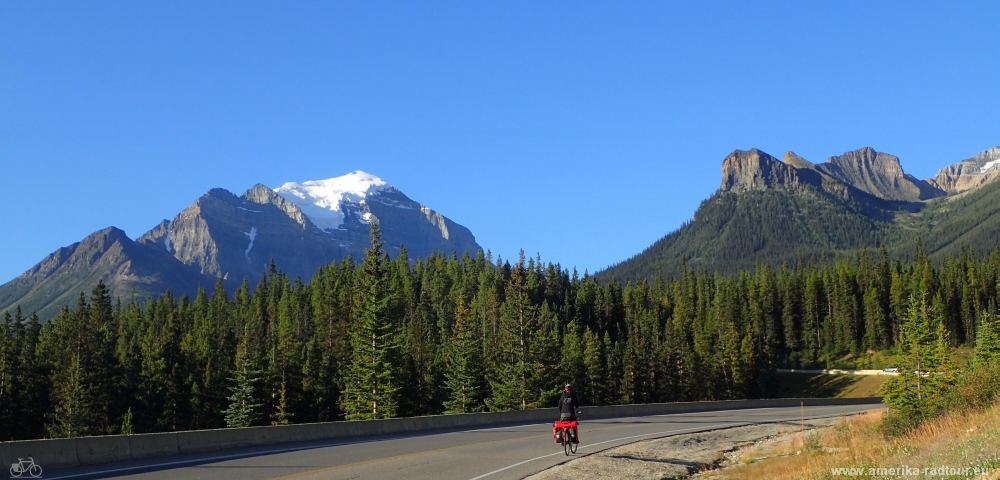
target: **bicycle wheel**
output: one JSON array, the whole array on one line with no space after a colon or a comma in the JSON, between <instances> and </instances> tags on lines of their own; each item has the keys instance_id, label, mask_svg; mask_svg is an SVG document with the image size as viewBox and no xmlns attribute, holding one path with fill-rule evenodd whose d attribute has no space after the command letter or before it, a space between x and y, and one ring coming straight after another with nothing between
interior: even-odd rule
<instances>
[{"instance_id":1,"label":"bicycle wheel","mask_svg":"<svg viewBox=\"0 0 1000 480\"><path fill-rule=\"evenodd\" d=\"M42 469L43 468L38 465L32 465L28 470L29 475L36 478L41 476L42 474Z\"/></svg>"},{"instance_id":2,"label":"bicycle wheel","mask_svg":"<svg viewBox=\"0 0 1000 480\"><path fill-rule=\"evenodd\" d=\"M17 470L15 470L15 466L11 466L10 471L9 469L10 475L13 478L21 477L19 476L24 472Z\"/></svg>"},{"instance_id":3,"label":"bicycle wheel","mask_svg":"<svg viewBox=\"0 0 1000 480\"><path fill-rule=\"evenodd\" d=\"M567 456L571 455L571 451L573 443L570 437L570 429L563 429L563 440L564 452Z\"/></svg>"},{"instance_id":4,"label":"bicycle wheel","mask_svg":"<svg viewBox=\"0 0 1000 480\"><path fill-rule=\"evenodd\" d=\"M576 442L576 438L574 436L573 441L570 442L570 451L573 455L577 452L579 444Z\"/></svg>"}]
</instances>

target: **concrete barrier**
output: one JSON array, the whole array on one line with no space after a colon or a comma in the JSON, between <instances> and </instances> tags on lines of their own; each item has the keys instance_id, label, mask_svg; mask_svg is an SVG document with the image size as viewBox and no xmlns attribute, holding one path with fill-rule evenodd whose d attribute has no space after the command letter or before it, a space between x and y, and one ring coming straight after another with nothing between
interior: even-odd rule
<instances>
[{"instance_id":1,"label":"concrete barrier","mask_svg":"<svg viewBox=\"0 0 1000 480\"><path fill-rule=\"evenodd\" d=\"M224 429L63 439L0 442L0 458L7 468L18 459L31 457L46 470L114 462L123 460L206 452L242 447L343 438L469 427L480 427L552 422L558 416L554 408L518 411L477 413L374 420ZM802 401L808 406L855 405L881 404L881 398L858 398L854 399L799 399L745 400L581 407L585 419L609 418L738 409L778 407L798 407Z\"/></svg>"},{"instance_id":2,"label":"concrete barrier","mask_svg":"<svg viewBox=\"0 0 1000 480\"><path fill-rule=\"evenodd\" d=\"M8 442L10 450L9 457L4 461L5 469L9 469L12 463L16 463L19 458L26 459L31 458L44 469L51 468L63 468L81 465L77 456L77 438L69 438L67 439L49 439Z\"/></svg>"},{"instance_id":3,"label":"concrete barrier","mask_svg":"<svg viewBox=\"0 0 1000 480\"><path fill-rule=\"evenodd\" d=\"M3 470L0 470L0 475L10 467L13 462L14 464L17 460L16 458L12 459L11 454L11 447L10 442L0 442L0 461L4 462L0 466Z\"/></svg>"},{"instance_id":4,"label":"concrete barrier","mask_svg":"<svg viewBox=\"0 0 1000 480\"><path fill-rule=\"evenodd\" d=\"M256 445L256 437L254 433L254 428L261 428L259 427L250 427L248 428L242 428L220 429L214 431L216 435L221 449L237 448Z\"/></svg>"},{"instance_id":5,"label":"concrete barrier","mask_svg":"<svg viewBox=\"0 0 1000 480\"><path fill-rule=\"evenodd\" d=\"M176 433L178 448L178 452L182 454L199 453L215 451L222 449L220 438L220 430L203 430L201 431L185 431Z\"/></svg>"},{"instance_id":6,"label":"concrete barrier","mask_svg":"<svg viewBox=\"0 0 1000 480\"><path fill-rule=\"evenodd\" d=\"M128 460L131 459L129 440L127 436L115 435L117 436L102 436L83 439L77 439L76 444L77 457L79 461L80 465L90 465Z\"/></svg>"},{"instance_id":7,"label":"concrete barrier","mask_svg":"<svg viewBox=\"0 0 1000 480\"><path fill-rule=\"evenodd\" d=\"M132 459L138 459L154 457L175 455L179 453L178 440L178 436L176 432L166 433L138 434L125 436L128 440L130 455ZM85 442L89 441L91 437L83 437L78 440Z\"/></svg>"}]
</instances>

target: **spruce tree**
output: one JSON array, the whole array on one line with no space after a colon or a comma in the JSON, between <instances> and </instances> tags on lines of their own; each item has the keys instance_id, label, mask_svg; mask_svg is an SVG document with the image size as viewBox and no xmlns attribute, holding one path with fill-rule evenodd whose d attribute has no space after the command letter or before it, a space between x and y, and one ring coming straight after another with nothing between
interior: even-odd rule
<instances>
[{"instance_id":1,"label":"spruce tree","mask_svg":"<svg viewBox=\"0 0 1000 480\"><path fill-rule=\"evenodd\" d=\"M123 435L130 435L134 434L133 417L131 408L129 407L126 412L123 418L123 421L120 432Z\"/></svg>"},{"instance_id":2,"label":"spruce tree","mask_svg":"<svg viewBox=\"0 0 1000 480\"><path fill-rule=\"evenodd\" d=\"M996 316L992 313L993 309L991 305L990 311L985 311L981 314L981 318L976 335L976 343L974 355L974 361L977 366L1000 363L1000 334L997 330Z\"/></svg>"},{"instance_id":3,"label":"spruce tree","mask_svg":"<svg viewBox=\"0 0 1000 480\"><path fill-rule=\"evenodd\" d=\"M898 413L911 422L918 422L934 413L939 408L943 392L951 382L952 377L942 370L947 366L948 360L941 358L941 345L948 342L947 331L940 328L932 329L931 324L941 325L941 320L927 304L926 300L913 295L910 299L910 305L905 322L902 326L900 350L902 357L900 374L884 383L881 390L885 396L885 403Z\"/></svg>"},{"instance_id":4,"label":"spruce tree","mask_svg":"<svg viewBox=\"0 0 1000 480\"><path fill-rule=\"evenodd\" d=\"M257 366L255 362L247 351L244 344L238 353L236 363L231 380L232 385L229 389L232 394L226 398L230 402L227 409L223 411L226 424L228 428L249 427L260 418L261 399L258 387L263 373Z\"/></svg>"},{"instance_id":5,"label":"spruce tree","mask_svg":"<svg viewBox=\"0 0 1000 480\"><path fill-rule=\"evenodd\" d=\"M460 295L456 306L454 330L447 348L447 357L445 369L445 388L448 393L448 398L444 403L445 413L465 413L483 411L483 369L481 355L482 348L477 326L470 317L465 305L464 296Z\"/></svg>"},{"instance_id":6,"label":"spruce tree","mask_svg":"<svg viewBox=\"0 0 1000 480\"><path fill-rule=\"evenodd\" d=\"M64 438L85 436L91 434L91 418L93 414L93 408L91 404L91 395L84 383L84 375L81 369L80 356L76 354L65 376L65 380L56 394L58 399L48 429L49 435L54 438Z\"/></svg>"},{"instance_id":7,"label":"spruce tree","mask_svg":"<svg viewBox=\"0 0 1000 480\"><path fill-rule=\"evenodd\" d=\"M595 332L589 329L585 329L584 336L584 340L585 348L583 358L586 382L586 389L584 395L588 404L597 405L603 405L606 399L607 391L607 379L606 358L602 342Z\"/></svg>"},{"instance_id":8,"label":"spruce tree","mask_svg":"<svg viewBox=\"0 0 1000 480\"><path fill-rule=\"evenodd\" d=\"M580 335L578 325L574 322L570 322L566 327L563 337L562 347L560 353L560 363L559 368L562 375L563 381L574 384L576 391L580 392L581 397L590 403L589 385L587 385L587 381L586 370L584 360L584 346Z\"/></svg>"},{"instance_id":9,"label":"spruce tree","mask_svg":"<svg viewBox=\"0 0 1000 480\"><path fill-rule=\"evenodd\" d=\"M490 379L492 394L486 401L491 411L502 411L518 409L526 409L535 397L534 392L530 392L528 383L531 376L530 344L537 319L537 309L530 300L525 279L525 270L523 250L519 262L512 270L505 291L505 299L500 308L500 317L497 331L494 372Z\"/></svg>"},{"instance_id":10,"label":"spruce tree","mask_svg":"<svg viewBox=\"0 0 1000 480\"><path fill-rule=\"evenodd\" d=\"M286 394L287 389L286 386L286 381L283 380L280 385L279 392L279 397L275 413L271 413L271 425L287 425L291 423L290 421L294 414L289 412L288 409Z\"/></svg>"},{"instance_id":11,"label":"spruce tree","mask_svg":"<svg viewBox=\"0 0 1000 480\"><path fill-rule=\"evenodd\" d=\"M396 326L388 316L389 294L386 275L386 260L377 221L373 218L370 225L371 243L361 268L355 306L355 316L351 331L351 356L345 377L345 385L340 402L348 420L377 419L395 417L399 403L400 381L396 366L402 358Z\"/></svg>"}]
</instances>

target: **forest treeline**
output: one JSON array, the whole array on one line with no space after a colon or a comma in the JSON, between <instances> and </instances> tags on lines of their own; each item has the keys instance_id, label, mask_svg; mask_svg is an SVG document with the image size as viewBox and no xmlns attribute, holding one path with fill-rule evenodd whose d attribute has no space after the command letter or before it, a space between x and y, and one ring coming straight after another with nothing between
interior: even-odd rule
<instances>
[{"instance_id":1,"label":"forest treeline","mask_svg":"<svg viewBox=\"0 0 1000 480\"><path fill-rule=\"evenodd\" d=\"M322 267L307 283L284 274L275 265L256 282L227 293L221 281L191 298L168 294L142 302L111 298L103 283L46 323L17 310L4 313L0 329L0 439L13 439L149 432L546 407L553 406L564 383L572 382L586 405L769 397L778 367L816 367L846 355L909 345L919 325L919 346L973 344L983 325L994 342L1000 250L982 256L967 250L934 266L918 241L911 261L891 260L884 251L861 250L848 259L802 259L774 270L765 264L730 276L682 268L683 275L637 284L597 283L593 278L522 254L513 264L480 252L475 256L436 255L410 262L404 250L394 260L385 255L377 227L372 227L373 246L360 264L349 258Z\"/></svg>"}]
</instances>

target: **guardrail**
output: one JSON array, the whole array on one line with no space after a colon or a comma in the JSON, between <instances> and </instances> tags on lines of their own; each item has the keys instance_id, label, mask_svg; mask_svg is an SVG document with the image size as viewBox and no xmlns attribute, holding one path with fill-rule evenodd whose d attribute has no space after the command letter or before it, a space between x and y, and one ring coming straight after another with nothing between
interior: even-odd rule
<instances>
[{"instance_id":1,"label":"guardrail","mask_svg":"<svg viewBox=\"0 0 1000 480\"><path fill-rule=\"evenodd\" d=\"M0 442L0 459L5 466L30 457L47 470L157 457L208 452L234 448L352 437L469 427L553 421L557 416L555 408L529 410L400 418L380 420L330 422L321 423L125 435L120 435ZM608 418L737 409L799 406L801 401L811 406L882 404L881 397L846 399L788 399L693 402L587 407L580 408L587 418Z\"/></svg>"}]
</instances>

